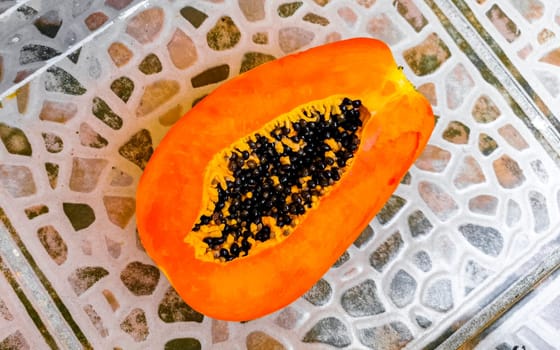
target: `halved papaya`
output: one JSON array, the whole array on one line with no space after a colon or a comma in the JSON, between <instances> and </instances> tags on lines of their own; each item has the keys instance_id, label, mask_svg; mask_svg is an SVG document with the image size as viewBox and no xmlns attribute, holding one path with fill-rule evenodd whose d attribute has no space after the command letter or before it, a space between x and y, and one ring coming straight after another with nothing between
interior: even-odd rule
<instances>
[{"instance_id":1,"label":"halved papaya","mask_svg":"<svg viewBox=\"0 0 560 350\"><path fill-rule=\"evenodd\" d=\"M137 190L137 222L140 238L147 252L167 277L180 296L194 309L210 317L226 320L249 320L265 315L291 303L311 287L350 245L388 199L403 176L425 146L434 126L434 118L429 103L411 84L396 64L388 47L376 39L356 38L314 48L264 64L223 84L194 107L170 129L156 149L143 174Z\"/></svg>"}]
</instances>

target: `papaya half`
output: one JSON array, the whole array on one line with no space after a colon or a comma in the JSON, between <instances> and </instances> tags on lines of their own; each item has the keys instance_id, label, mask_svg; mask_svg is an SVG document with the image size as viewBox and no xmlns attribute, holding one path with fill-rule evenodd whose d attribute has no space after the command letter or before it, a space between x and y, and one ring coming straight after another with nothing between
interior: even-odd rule
<instances>
[{"instance_id":1,"label":"papaya half","mask_svg":"<svg viewBox=\"0 0 560 350\"><path fill-rule=\"evenodd\" d=\"M434 127L434 117L429 103L412 85L395 62L389 48L381 41L365 38L355 38L317 47L261 65L226 82L197 104L168 131L145 168L137 189L137 225L141 241L147 252L183 299L194 309L213 318L238 321L254 319L286 306L308 290L352 243L385 203L424 147Z\"/></svg>"}]
</instances>

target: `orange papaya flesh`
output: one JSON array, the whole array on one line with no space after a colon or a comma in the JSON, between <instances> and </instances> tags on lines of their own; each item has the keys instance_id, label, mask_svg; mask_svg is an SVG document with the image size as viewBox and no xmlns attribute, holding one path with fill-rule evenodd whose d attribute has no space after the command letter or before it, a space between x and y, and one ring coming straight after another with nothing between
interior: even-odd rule
<instances>
[{"instance_id":1,"label":"orange papaya flesh","mask_svg":"<svg viewBox=\"0 0 560 350\"><path fill-rule=\"evenodd\" d=\"M395 63L388 47L380 41L360 38L347 40L315 48L262 65L225 83L199 103L173 126L156 149L139 183L137 194L137 221L140 238L147 252L161 269L182 298L194 309L211 317L227 320L249 320L268 314L294 301L315 283L355 239L391 195L402 177L425 146L434 126L434 118L428 101L415 90ZM320 137L307 135L300 127L310 124L321 127ZM332 124L352 119L349 114L356 116L354 126L346 129ZM262 200L276 196L274 202Z\"/></svg>"}]
</instances>

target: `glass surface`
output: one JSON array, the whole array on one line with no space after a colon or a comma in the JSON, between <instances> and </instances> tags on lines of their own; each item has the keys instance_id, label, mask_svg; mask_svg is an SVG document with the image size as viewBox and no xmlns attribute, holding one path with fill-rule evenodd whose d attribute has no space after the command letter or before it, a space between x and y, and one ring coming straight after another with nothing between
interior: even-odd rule
<instances>
[{"instance_id":1,"label":"glass surface","mask_svg":"<svg viewBox=\"0 0 560 350\"><path fill-rule=\"evenodd\" d=\"M558 288L560 201L560 124L556 117L560 91L560 4L551 0L453 0L267 1L263 0L163 1L102 0L68 1L0 1L0 268L0 349L72 348L121 349L370 349L425 348L558 349L560 306ZM385 207L350 248L310 291L291 305L271 315L245 323L217 321L199 314L183 303L140 246L135 230L135 191L143 166L170 126L196 102L221 83L264 62L321 44L361 35L385 40L412 83L429 99L439 120L428 145Z\"/></svg>"}]
</instances>

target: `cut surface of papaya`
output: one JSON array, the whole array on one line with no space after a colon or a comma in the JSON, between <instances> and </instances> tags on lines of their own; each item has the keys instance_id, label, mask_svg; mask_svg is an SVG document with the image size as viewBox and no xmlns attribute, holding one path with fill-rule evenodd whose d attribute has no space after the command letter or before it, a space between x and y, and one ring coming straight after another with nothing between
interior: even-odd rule
<instances>
[{"instance_id":1,"label":"cut surface of papaya","mask_svg":"<svg viewBox=\"0 0 560 350\"><path fill-rule=\"evenodd\" d=\"M147 252L167 277L180 296L194 309L213 318L239 321L257 318L286 306L304 293L324 274L374 217L394 191L401 179L425 146L434 126L433 113L427 100L417 92L394 61L390 49L382 42L374 39L356 38L321 46L264 64L226 82L197 104L170 129L156 149L141 178L137 192L137 222L140 238Z\"/></svg>"}]
</instances>

